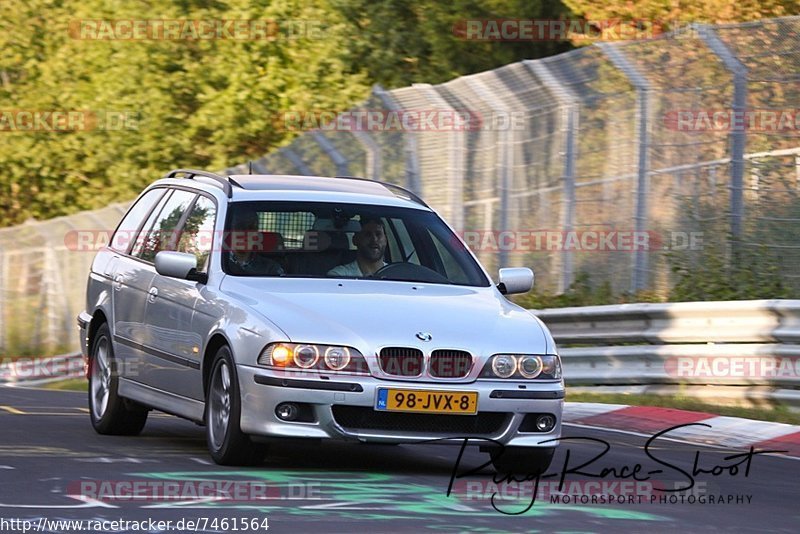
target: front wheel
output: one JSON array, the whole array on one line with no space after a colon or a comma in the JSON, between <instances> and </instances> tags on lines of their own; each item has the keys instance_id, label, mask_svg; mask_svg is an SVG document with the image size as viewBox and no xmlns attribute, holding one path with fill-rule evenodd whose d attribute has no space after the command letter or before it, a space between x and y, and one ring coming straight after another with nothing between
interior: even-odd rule
<instances>
[{"instance_id":1,"label":"front wheel","mask_svg":"<svg viewBox=\"0 0 800 534\"><path fill-rule=\"evenodd\" d=\"M206 396L206 428L207 442L210 454L216 463L222 465L252 465L259 462L263 456L263 446L252 442L249 436L243 433L240 428L241 398L230 349L226 346L220 348L214 358Z\"/></svg>"},{"instance_id":2,"label":"front wheel","mask_svg":"<svg viewBox=\"0 0 800 534\"><path fill-rule=\"evenodd\" d=\"M498 473L511 474L540 475L548 468L552 460L556 448L514 447L507 447L493 449L489 451L492 463Z\"/></svg>"},{"instance_id":3,"label":"front wheel","mask_svg":"<svg viewBox=\"0 0 800 534\"><path fill-rule=\"evenodd\" d=\"M111 341L109 326L104 323L98 329L93 342L91 351L88 396L88 400L90 416L93 427L99 434L116 435L138 435L145 425L148 413L146 408L130 400L118 396L119 375Z\"/></svg>"}]
</instances>

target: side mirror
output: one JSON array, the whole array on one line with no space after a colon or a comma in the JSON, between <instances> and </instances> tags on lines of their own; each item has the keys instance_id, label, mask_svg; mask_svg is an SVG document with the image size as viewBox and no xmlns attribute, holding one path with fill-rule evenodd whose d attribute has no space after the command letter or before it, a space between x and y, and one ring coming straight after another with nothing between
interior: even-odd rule
<instances>
[{"instance_id":1,"label":"side mirror","mask_svg":"<svg viewBox=\"0 0 800 534\"><path fill-rule=\"evenodd\" d=\"M513 294L526 293L532 289L534 281L534 274L532 270L528 268L504 268L499 270L499 274L497 288L503 294Z\"/></svg>"},{"instance_id":2,"label":"side mirror","mask_svg":"<svg viewBox=\"0 0 800 534\"><path fill-rule=\"evenodd\" d=\"M157 272L162 275L182 279L198 281L205 283L207 281L204 273L197 273L197 259L194 254L171 251L161 251L156 254L155 259L155 267Z\"/></svg>"}]
</instances>

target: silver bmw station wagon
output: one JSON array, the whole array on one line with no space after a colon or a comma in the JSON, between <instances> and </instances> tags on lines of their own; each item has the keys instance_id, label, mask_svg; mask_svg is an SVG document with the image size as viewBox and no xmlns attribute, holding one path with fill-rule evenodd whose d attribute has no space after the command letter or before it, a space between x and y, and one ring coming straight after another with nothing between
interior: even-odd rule
<instances>
[{"instance_id":1,"label":"silver bmw station wagon","mask_svg":"<svg viewBox=\"0 0 800 534\"><path fill-rule=\"evenodd\" d=\"M219 465L252 464L262 459L268 442L277 438L329 439L397 444L426 442L476 445L489 454L497 471L539 473L548 467L560 434L564 389L557 347L544 324L528 311L508 301L504 295L530 291L534 274L527 268L500 269L496 284L452 229L416 195L392 184L356 178L261 175L222 176L204 171L180 169L149 185L126 213L108 245L97 253L88 278L86 308L78 317L83 354L87 359L90 421L100 434L136 435L143 429L149 410L155 409L205 425L210 454Z\"/></svg>"}]
</instances>

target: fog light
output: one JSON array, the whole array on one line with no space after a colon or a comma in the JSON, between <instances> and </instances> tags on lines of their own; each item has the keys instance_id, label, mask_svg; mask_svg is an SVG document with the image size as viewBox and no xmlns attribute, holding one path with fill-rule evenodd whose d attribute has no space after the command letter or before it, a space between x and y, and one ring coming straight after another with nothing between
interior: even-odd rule
<instances>
[{"instance_id":1,"label":"fog light","mask_svg":"<svg viewBox=\"0 0 800 534\"><path fill-rule=\"evenodd\" d=\"M543 432L548 432L552 430L556 424L556 420L554 416L548 414L544 414L538 416L536 420L536 427L538 431Z\"/></svg>"},{"instance_id":2,"label":"fog light","mask_svg":"<svg viewBox=\"0 0 800 534\"><path fill-rule=\"evenodd\" d=\"M278 418L285 421L293 421L298 418L299 412L299 407L294 403L280 403L276 408L275 412Z\"/></svg>"}]
</instances>

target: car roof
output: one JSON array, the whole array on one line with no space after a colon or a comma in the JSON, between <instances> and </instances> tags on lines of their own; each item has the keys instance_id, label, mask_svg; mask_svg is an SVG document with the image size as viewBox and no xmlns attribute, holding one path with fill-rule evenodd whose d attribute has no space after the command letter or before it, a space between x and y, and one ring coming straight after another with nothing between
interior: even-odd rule
<instances>
[{"instance_id":1,"label":"car roof","mask_svg":"<svg viewBox=\"0 0 800 534\"><path fill-rule=\"evenodd\" d=\"M167 174L164 181L171 183L182 183L186 185L185 178L193 179L196 185L214 185L221 188L230 200L236 195L237 200L256 199L261 191L271 191L270 198L281 199L311 200L329 197L340 201L352 196L353 200L371 197L377 201L397 205L398 200L403 204L411 204L421 207L428 208L427 204L414 193L394 184L356 177L335 177L292 175L268 175L264 174L242 175L220 175L210 172L187 169L178 169ZM183 179L177 175L184 175Z\"/></svg>"}]
</instances>

